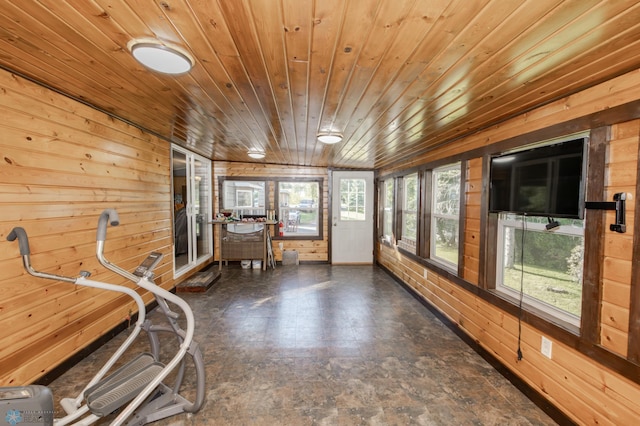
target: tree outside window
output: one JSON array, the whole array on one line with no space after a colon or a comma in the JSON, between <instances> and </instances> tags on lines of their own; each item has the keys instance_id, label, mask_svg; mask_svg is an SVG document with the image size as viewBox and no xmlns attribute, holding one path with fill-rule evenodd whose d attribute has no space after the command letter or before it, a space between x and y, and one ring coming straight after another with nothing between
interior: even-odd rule
<instances>
[{"instance_id":1,"label":"tree outside window","mask_svg":"<svg viewBox=\"0 0 640 426\"><path fill-rule=\"evenodd\" d=\"M455 270L458 264L459 241L460 181L461 177L460 163L433 169L432 213L431 220L431 258Z\"/></svg>"},{"instance_id":2,"label":"tree outside window","mask_svg":"<svg viewBox=\"0 0 640 426\"><path fill-rule=\"evenodd\" d=\"M584 220L574 219L556 219L561 226L549 232L545 225L549 222L546 217L521 216L503 212L498 218L496 284L496 290L515 298L519 298L521 290L525 302L575 326L579 326L582 302L582 278L584 247Z\"/></svg>"}]
</instances>

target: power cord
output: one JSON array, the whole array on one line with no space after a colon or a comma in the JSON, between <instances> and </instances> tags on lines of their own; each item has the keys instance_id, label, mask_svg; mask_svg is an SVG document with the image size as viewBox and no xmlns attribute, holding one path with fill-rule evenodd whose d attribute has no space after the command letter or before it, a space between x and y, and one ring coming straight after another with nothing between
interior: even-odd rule
<instances>
[{"instance_id":1,"label":"power cord","mask_svg":"<svg viewBox=\"0 0 640 426\"><path fill-rule=\"evenodd\" d=\"M522 320L523 310L523 298L524 290L523 292L524 284L524 250L526 227L526 219L525 215L521 215L522 223L521 246L520 260L521 262L520 293L519 302L518 329L518 336L517 359L518 361L522 360L523 356L521 348Z\"/></svg>"}]
</instances>

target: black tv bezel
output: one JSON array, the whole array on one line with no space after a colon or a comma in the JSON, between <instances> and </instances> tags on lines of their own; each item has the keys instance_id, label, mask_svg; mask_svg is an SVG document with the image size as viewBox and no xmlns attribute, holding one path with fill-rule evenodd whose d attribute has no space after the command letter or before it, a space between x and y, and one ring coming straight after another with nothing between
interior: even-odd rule
<instances>
[{"instance_id":1,"label":"black tv bezel","mask_svg":"<svg viewBox=\"0 0 640 426\"><path fill-rule=\"evenodd\" d=\"M585 209L585 198L587 167L588 136L574 136L565 138L561 140L536 145L493 155L490 157L489 168L489 190L488 209L489 213L511 213L521 215L540 217L548 217L574 219L584 219ZM545 212L498 208L493 206L493 202L492 192L494 184L494 163L496 159L504 158L513 155L517 155L530 154L532 158L528 158L524 161L520 160L512 163L512 167L517 164L529 162L535 159L553 159L561 155L555 155L545 154L545 149L549 150L551 148L557 150L560 145L579 141L582 143L581 158L581 166L578 201L574 214L570 214L554 212Z\"/></svg>"}]
</instances>

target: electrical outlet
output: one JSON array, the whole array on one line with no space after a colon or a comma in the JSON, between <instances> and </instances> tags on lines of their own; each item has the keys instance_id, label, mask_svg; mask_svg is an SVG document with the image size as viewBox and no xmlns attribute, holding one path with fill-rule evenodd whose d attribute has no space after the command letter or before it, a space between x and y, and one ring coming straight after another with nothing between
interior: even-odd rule
<instances>
[{"instance_id":1,"label":"electrical outlet","mask_svg":"<svg viewBox=\"0 0 640 426\"><path fill-rule=\"evenodd\" d=\"M279 247L280 251L282 251L284 246L283 242L279 242Z\"/></svg>"},{"instance_id":2,"label":"electrical outlet","mask_svg":"<svg viewBox=\"0 0 640 426\"><path fill-rule=\"evenodd\" d=\"M423 269L423 278L426 279L427 279L427 269Z\"/></svg>"},{"instance_id":3,"label":"electrical outlet","mask_svg":"<svg viewBox=\"0 0 640 426\"><path fill-rule=\"evenodd\" d=\"M550 359L552 358L552 341L547 338L543 336L542 335L541 342L541 353L545 356Z\"/></svg>"}]
</instances>

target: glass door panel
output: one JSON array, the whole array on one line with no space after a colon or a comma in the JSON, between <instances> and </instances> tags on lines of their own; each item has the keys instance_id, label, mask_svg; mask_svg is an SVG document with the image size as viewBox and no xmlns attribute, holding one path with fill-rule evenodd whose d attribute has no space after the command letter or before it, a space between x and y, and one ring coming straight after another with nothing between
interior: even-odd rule
<instances>
[{"instance_id":1,"label":"glass door panel","mask_svg":"<svg viewBox=\"0 0 640 426\"><path fill-rule=\"evenodd\" d=\"M181 152L173 150L172 163L174 214L174 243L175 269L176 271L188 265L190 261L190 225L187 213L187 202L189 198L187 180L187 155Z\"/></svg>"},{"instance_id":2,"label":"glass door panel","mask_svg":"<svg viewBox=\"0 0 640 426\"><path fill-rule=\"evenodd\" d=\"M212 240L212 230L209 224L211 220L211 164L210 160L187 151L175 145L172 151L172 180L174 208L174 275L178 276L192 269L212 256L213 251Z\"/></svg>"},{"instance_id":3,"label":"glass door panel","mask_svg":"<svg viewBox=\"0 0 640 426\"><path fill-rule=\"evenodd\" d=\"M212 203L210 197L211 179L210 160L195 159L194 164L193 201L195 221L195 239L197 243L194 248L196 252L195 255L196 261L204 260L212 255L212 238L211 231L212 227L209 223L211 220L211 207Z\"/></svg>"}]
</instances>

